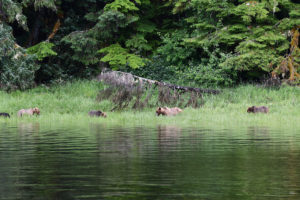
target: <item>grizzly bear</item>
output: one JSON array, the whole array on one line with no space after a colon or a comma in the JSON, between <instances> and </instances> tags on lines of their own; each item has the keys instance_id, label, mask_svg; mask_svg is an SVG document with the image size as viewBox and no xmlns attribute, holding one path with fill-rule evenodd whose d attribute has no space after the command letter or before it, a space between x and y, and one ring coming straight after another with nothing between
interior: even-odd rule
<instances>
[{"instance_id":1,"label":"grizzly bear","mask_svg":"<svg viewBox=\"0 0 300 200\"><path fill-rule=\"evenodd\" d=\"M156 111L156 115L159 116L159 115L168 116L174 116L183 111L183 110L177 107L172 108L164 107L158 107Z\"/></svg>"},{"instance_id":2,"label":"grizzly bear","mask_svg":"<svg viewBox=\"0 0 300 200\"><path fill-rule=\"evenodd\" d=\"M107 117L106 113L99 110L93 110L88 112L89 116L94 117L101 117L99 116L106 118Z\"/></svg>"},{"instance_id":3,"label":"grizzly bear","mask_svg":"<svg viewBox=\"0 0 300 200\"><path fill-rule=\"evenodd\" d=\"M39 108L35 107L36 108L23 109L19 110L17 115L19 116L17 117L21 117L25 114L28 115L32 115L34 114L39 115L40 113L40 112Z\"/></svg>"},{"instance_id":4,"label":"grizzly bear","mask_svg":"<svg viewBox=\"0 0 300 200\"><path fill-rule=\"evenodd\" d=\"M10 115L7 113L0 113L0 116L2 116L6 118L10 118Z\"/></svg>"},{"instance_id":5,"label":"grizzly bear","mask_svg":"<svg viewBox=\"0 0 300 200\"><path fill-rule=\"evenodd\" d=\"M251 106L253 107L249 107L247 110L248 113L256 113L260 112L264 113L268 113L269 111L268 107L264 106L256 107L258 106Z\"/></svg>"}]
</instances>

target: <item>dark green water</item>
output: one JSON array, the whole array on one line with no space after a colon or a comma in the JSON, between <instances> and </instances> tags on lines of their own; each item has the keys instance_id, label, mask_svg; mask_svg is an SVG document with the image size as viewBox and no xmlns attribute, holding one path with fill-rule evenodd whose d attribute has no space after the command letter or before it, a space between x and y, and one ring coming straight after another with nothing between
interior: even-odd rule
<instances>
[{"instance_id":1,"label":"dark green water","mask_svg":"<svg viewBox=\"0 0 300 200\"><path fill-rule=\"evenodd\" d=\"M0 199L20 199L24 200L47 199L126 199L135 200L201 199L205 200L222 199L300 199L300 130L283 131L273 130L267 127L248 127L235 129L183 128L172 126L158 126L150 128L142 127L108 127L98 124L91 124L80 127L48 126L36 123L20 123L15 126L0 123Z\"/></svg>"}]
</instances>

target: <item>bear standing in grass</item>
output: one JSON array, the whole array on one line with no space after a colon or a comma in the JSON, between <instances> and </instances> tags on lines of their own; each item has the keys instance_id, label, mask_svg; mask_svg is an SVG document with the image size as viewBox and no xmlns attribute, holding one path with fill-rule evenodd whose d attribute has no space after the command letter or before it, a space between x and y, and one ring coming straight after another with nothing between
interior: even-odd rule
<instances>
[{"instance_id":1,"label":"bear standing in grass","mask_svg":"<svg viewBox=\"0 0 300 200\"><path fill-rule=\"evenodd\" d=\"M258 113L259 112L264 113L268 113L269 111L268 107L264 106L256 107L258 106L251 106L253 107L249 107L247 110L248 113Z\"/></svg>"},{"instance_id":2,"label":"bear standing in grass","mask_svg":"<svg viewBox=\"0 0 300 200\"><path fill-rule=\"evenodd\" d=\"M0 116L2 116L6 118L10 118L10 115L7 113L0 113Z\"/></svg>"},{"instance_id":3,"label":"bear standing in grass","mask_svg":"<svg viewBox=\"0 0 300 200\"><path fill-rule=\"evenodd\" d=\"M23 109L19 110L17 115L19 116L17 117L22 117L24 115L31 115L35 114L38 115L40 114L40 112L39 108L35 107L36 108Z\"/></svg>"},{"instance_id":4,"label":"bear standing in grass","mask_svg":"<svg viewBox=\"0 0 300 200\"><path fill-rule=\"evenodd\" d=\"M177 107L172 108L164 107L158 107L156 111L157 116L161 115L166 116L174 116L178 114L183 111L183 110Z\"/></svg>"},{"instance_id":5,"label":"bear standing in grass","mask_svg":"<svg viewBox=\"0 0 300 200\"><path fill-rule=\"evenodd\" d=\"M99 110L91 110L93 111L89 111L88 115L89 113L89 116L94 117L101 117L99 116L106 118L107 117L106 113Z\"/></svg>"}]
</instances>

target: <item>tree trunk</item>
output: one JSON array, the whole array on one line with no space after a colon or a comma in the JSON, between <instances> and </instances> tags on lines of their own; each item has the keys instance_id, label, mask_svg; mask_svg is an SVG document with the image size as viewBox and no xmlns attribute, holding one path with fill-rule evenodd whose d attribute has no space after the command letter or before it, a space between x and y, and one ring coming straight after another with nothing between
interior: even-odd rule
<instances>
[{"instance_id":1,"label":"tree trunk","mask_svg":"<svg viewBox=\"0 0 300 200\"><path fill-rule=\"evenodd\" d=\"M38 41L39 34L40 28L42 24L42 18L45 12L43 8L42 8L39 13L35 20L32 31L31 30L28 42L28 45L29 47L35 45Z\"/></svg>"}]
</instances>

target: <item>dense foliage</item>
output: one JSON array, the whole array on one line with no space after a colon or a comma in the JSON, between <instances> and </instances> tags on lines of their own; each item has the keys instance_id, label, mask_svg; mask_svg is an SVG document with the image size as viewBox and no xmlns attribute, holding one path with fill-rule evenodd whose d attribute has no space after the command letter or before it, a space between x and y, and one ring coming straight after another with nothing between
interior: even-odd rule
<instances>
[{"instance_id":1,"label":"dense foliage","mask_svg":"<svg viewBox=\"0 0 300 200\"><path fill-rule=\"evenodd\" d=\"M42 0L0 0L0 83L2 88L11 89L19 88L24 89L33 85L33 80L38 83L47 83L67 80L75 77L84 78L95 76L104 66L117 70L129 71L138 75L161 80L199 86L230 86L242 81L260 80L271 76L299 83L300 75L300 59L299 40L300 18L300 4L293 0L263 0L259 1L235 0L167 0L163 1L137 0Z\"/></svg>"},{"instance_id":2,"label":"dense foliage","mask_svg":"<svg viewBox=\"0 0 300 200\"><path fill-rule=\"evenodd\" d=\"M38 69L38 65L35 62L35 55L30 55L26 54L26 50L14 43L14 38L11 33L11 28L3 24L0 24L0 82L0 86L4 89L10 90L19 88L20 89L25 89L31 87L34 83L34 72Z\"/></svg>"}]
</instances>

